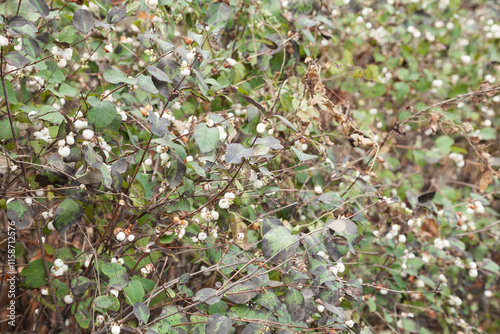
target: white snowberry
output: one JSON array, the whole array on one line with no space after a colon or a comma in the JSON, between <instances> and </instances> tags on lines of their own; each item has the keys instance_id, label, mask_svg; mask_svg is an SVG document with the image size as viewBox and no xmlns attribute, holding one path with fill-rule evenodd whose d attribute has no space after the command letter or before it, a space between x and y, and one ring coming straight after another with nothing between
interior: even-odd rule
<instances>
[{"instance_id":1,"label":"white snowberry","mask_svg":"<svg viewBox=\"0 0 500 334\"><path fill-rule=\"evenodd\" d=\"M63 58L62 58L57 62L57 66L61 68L62 68L66 67L67 63L67 61Z\"/></svg>"},{"instance_id":2,"label":"white snowberry","mask_svg":"<svg viewBox=\"0 0 500 334\"><path fill-rule=\"evenodd\" d=\"M83 138L87 140L91 140L94 136L94 131L89 129L87 129L82 132L82 134Z\"/></svg>"},{"instance_id":3,"label":"white snowberry","mask_svg":"<svg viewBox=\"0 0 500 334\"><path fill-rule=\"evenodd\" d=\"M254 181L253 186L257 189L261 189L264 185L262 180L258 179Z\"/></svg>"},{"instance_id":4,"label":"white snowberry","mask_svg":"<svg viewBox=\"0 0 500 334\"><path fill-rule=\"evenodd\" d=\"M314 192L319 195L320 194L323 192L323 188L319 185L317 185L316 187L315 185Z\"/></svg>"},{"instance_id":5,"label":"white snowberry","mask_svg":"<svg viewBox=\"0 0 500 334\"><path fill-rule=\"evenodd\" d=\"M9 42L8 38L7 38L4 36L0 36L0 47L8 46Z\"/></svg>"},{"instance_id":6,"label":"white snowberry","mask_svg":"<svg viewBox=\"0 0 500 334\"><path fill-rule=\"evenodd\" d=\"M130 234L127 239L129 242L133 242L135 240L135 236L132 234Z\"/></svg>"},{"instance_id":7,"label":"white snowberry","mask_svg":"<svg viewBox=\"0 0 500 334\"><path fill-rule=\"evenodd\" d=\"M257 133L261 134L265 132L266 130L266 125L263 123L259 123L256 128Z\"/></svg>"},{"instance_id":8,"label":"white snowberry","mask_svg":"<svg viewBox=\"0 0 500 334\"><path fill-rule=\"evenodd\" d=\"M120 326L116 325L113 325L111 328L111 333L114 334L118 334L122 331L121 330ZM154 0L149 0L152 1Z\"/></svg>"},{"instance_id":9,"label":"white snowberry","mask_svg":"<svg viewBox=\"0 0 500 334\"><path fill-rule=\"evenodd\" d=\"M318 312L322 313L325 309L326 308L322 305L318 304L316 308L317 308Z\"/></svg>"},{"instance_id":10,"label":"white snowberry","mask_svg":"<svg viewBox=\"0 0 500 334\"><path fill-rule=\"evenodd\" d=\"M349 320L345 322L345 325L350 328L353 327L354 323L354 322L353 320Z\"/></svg>"},{"instance_id":11,"label":"white snowberry","mask_svg":"<svg viewBox=\"0 0 500 334\"><path fill-rule=\"evenodd\" d=\"M231 67L236 65L236 63L237 63L235 59L229 58L226 59L227 64Z\"/></svg>"},{"instance_id":12,"label":"white snowberry","mask_svg":"<svg viewBox=\"0 0 500 334\"><path fill-rule=\"evenodd\" d=\"M42 287L41 290L41 294L44 295L48 295L49 293L49 291L47 287Z\"/></svg>"},{"instance_id":13,"label":"white snowberry","mask_svg":"<svg viewBox=\"0 0 500 334\"><path fill-rule=\"evenodd\" d=\"M64 266L64 262L60 259L59 258L54 261L54 265L56 268L60 268Z\"/></svg>"},{"instance_id":14,"label":"white snowberry","mask_svg":"<svg viewBox=\"0 0 500 334\"><path fill-rule=\"evenodd\" d=\"M65 295L64 300L65 303L68 304L72 304L74 300L73 297L74 296L72 296L68 294L69 295Z\"/></svg>"},{"instance_id":15,"label":"white snowberry","mask_svg":"<svg viewBox=\"0 0 500 334\"><path fill-rule=\"evenodd\" d=\"M71 151L69 147L67 146L62 146L64 147L59 147L58 152L59 155L64 158L65 157L69 156L70 155L70 151Z\"/></svg>"},{"instance_id":16,"label":"white snowberry","mask_svg":"<svg viewBox=\"0 0 500 334\"><path fill-rule=\"evenodd\" d=\"M219 205L221 209L228 209L230 205L228 200L226 198L222 198L219 202Z\"/></svg>"},{"instance_id":17,"label":"white snowberry","mask_svg":"<svg viewBox=\"0 0 500 334\"><path fill-rule=\"evenodd\" d=\"M237 239L237 240L241 241L243 240L245 236L244 233L240 232L239 234L238 232Z\"/></svg>"},{"instance_id":18,"label":"white snowberry","mask_svg":"<svg viewBox=\"0 0 500 334\"><path fill-rule=\"evenodd\" d=\"M198 239L201 241L202 241L206 240L207 236L208 235L204 232L200 232L198 235Z\"/></svg>"},{"instance_id":19,"label":"white snowberry","mask_svg":"<svg viewBox=\"0 0 500 334\"><path fill-rule=\"evenodd\" d=\"M488 298L491 298L493 296L493 292L490 290L485 290L484 292L484 296Z\"/></svg>"},{"instance_id":20,"label":"white snowberry","mask_svg":"<svg viewBox=\"0 0 500 334\"><path fill-rule=\"evenodd\" d=\"M116 239L121 242L122 241L124 241L126 237L125 233L123 231L119 232L116 236Z\"/></svg>"}]
</instances>

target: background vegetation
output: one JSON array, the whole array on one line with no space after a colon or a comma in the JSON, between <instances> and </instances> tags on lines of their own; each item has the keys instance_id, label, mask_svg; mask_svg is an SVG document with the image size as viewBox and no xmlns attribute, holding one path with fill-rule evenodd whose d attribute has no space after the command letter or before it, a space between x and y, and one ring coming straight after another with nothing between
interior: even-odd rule
<instances>
[{"instance_id":1,"label":"background vegetation","mask_svg":"<svg viewBox=\"0 0 500 334\"><path fill-rule=\"evenodd\" d=\"M492 333L500 331L498 288L499 264L499 84L500 8L496 1L422 0L352 1L199 1L19 0L0 3L0 182L2 229L2 332L69 333L289 333L293 332L354 333ZM15 298L8 297L9 254L15 254L14 275L17 281ZM7 323L10 299L16 302L15 328ZM14 230L15 242L6 238Z\"/></svg>"}]
</instances>

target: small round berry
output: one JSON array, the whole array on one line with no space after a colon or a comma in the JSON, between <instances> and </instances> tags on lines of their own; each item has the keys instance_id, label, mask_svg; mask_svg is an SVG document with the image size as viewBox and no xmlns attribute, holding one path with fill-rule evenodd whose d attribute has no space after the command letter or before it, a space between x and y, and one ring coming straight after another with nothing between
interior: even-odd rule
<instances>
[{"instance_id":1,"label":"small round berry","mask_svg":"<svg viewBox=\"0 0 500 334\"><path fill-rule=\"evenodd\" d=\"M74 300L73 296L72 296L68 294L69 295L65 295L64 300L65 303L68 304L72 304Z\"/></svg>"},{"instance_id":2,"label":"small round berry","mask_svg":"<svg viewBox=\"0 0 500 334\"><path fill-rule=\"evenodd\" d=\"M124 232L122 231L120 232L116 235L116 239L121 242L125 240L126 236Z\"/></svg>"},{"instance_id":3,"label":"small round berry","mask_svg":"<svg viewBox=\"0 0 500 334\"><path fill-rule=\"evenodd\" d=\"M265 132L266 130L266 125L263 123L259 123L256 128L257 133L261 134Z\"/></svg>"},{"instance_id":4,"label":"small round berry","mask_svg":"<svg viewBox=\"0 0 500 334\"><path fill-rule=\"evenodd\" d=\"M56 259L54 262L54 266L57 268L60 268L64 266L64 262L60 259Z\"/></svg>"},{"instance_id":5,"label":"small round berry","mask_svg":"<svg viewBox=\"0 0 500 334\"><path fill-rule=\"evenodd\" d=\"M207 236L208 235L204 232L200 232L198 235L198 239L201 241L202 241L206 240Z\"/></svg>"},{"instance_id":6,"label":"small round berry","mask_svg":"<svg viewBox=\"0 0 500 334\"><path fill-rule=\"evenodd\" d=\"M132 234L130 234L127 239L129 242L133 242L135 240L135 236Z\"/></svg>"},{"instance_id":7,"label":"small round berry","mask_svg":"<svg viewBox=\"0 0 500 334\"><path fill-rule=\"evenodd\" d=\"M64 147L59 147L58 152L59 155L64 158L69 156L71 151L69 147L67 146L62 146Z\"/></svg>"},{"instance_id":8,"label":"small round berry","mask_svg":"<svg viewBox=\"0 0 500 334\"><path fill-rule=\"evenodd\" d=\"M118 334L122 331L121 330L120 326L116 325L113 325L111 328L111 333L114 334Z\"/></svg>"},{"instance_id":9,"label":"small round berry","mask_svg":"<svg viewBox=\"0 0 500 334\"><path fill-rule=\"evenodd\" d=\"M91 140L94 136L94 131L89 129L87 129L82 132L82 134L83 138L87 140Z\"/></svg>"}]
</instances>

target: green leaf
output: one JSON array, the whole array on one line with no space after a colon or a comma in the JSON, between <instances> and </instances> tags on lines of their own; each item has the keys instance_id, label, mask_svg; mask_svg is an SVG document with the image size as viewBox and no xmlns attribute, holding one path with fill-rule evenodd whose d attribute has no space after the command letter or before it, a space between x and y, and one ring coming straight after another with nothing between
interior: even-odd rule
<instances>
[{"instance_id":1,"label":"green leaf","mask_svg":"<svg viewBox=\"0 0 500 334\"><path fill-rule=\"evenodd\" d=\"M253 156L254 152L253 148L247 148L241 144L237 143L233 143L229 145L228 144L227 150L225 154L225 159L226 163L230 164L232 163L237 164L241 163L241 162L243 158L247 159Z\"/></svg>"},{"instance_id":2,"label":"green leaf","mask_svg":"<svg viewBox=\"0 0 500 334\"><path fill-rule=\"evenodd\" d=\"M162 117L158 118L154 112L150 112L148 117L149 125L151 132L156 135L160 137L161 137L168 133L168 128L170 124L170 122L166 119Z\"/></svg>"},{"instance_id":3,"label":"green leaf","mask_svg":"<svg viewBox=\"0 0 500 334\"><path fill-rule=\"evenodd\" d=\"M300 162L302 162L318 158L318 156L316 155L312 155L304 153L294 147L292 147L293 152L295 153L298 158Z\"/></svg>"},{"instance_id":4,"label":"green leaf","mask_svg":"<svg viewBox=\"0 0 500 334\"><path fill-rule=\"evenodd\" d=\"M101 268L104 274L110 278L109 283L109 287L114 288L118 290L123 290L129 283L129 276L127 271L125 267L119 264L115 263L105 263Z\"/></svg>"},{"instance_id":5,"label":"green leaf","mask_svg":"<svg viewBox=\"0 0 500 334\"><path fill-rule=\"evenodd\" d=\"M289 313L291 316L292 320L296 322L300 322L304 320L306 315L305 310L305 301L303 296L301 292L294 288L289 288L285 298L285 302Z\"/></svg>"},{"instance_id":6,"label":"green leaf","mask_svg":"<svg viewBox=\"0 0 500 334\"><path fill-rule=\"evenodd\" d=\"M232 328L232 320L229 318L220 314L216 313L209 317L207 322L205 326L205 332L208 334L229 334Z\"/></svg>"},{"instance_id":7,"label":"green leaf","mask_svg":"<svg viewBox=\"0 0 500 334\"><path fill-rule=\"evenodd\" d=\"M95 306L102 309L107 309L113 305L113 303L111 299L107 296L100 296L95 298L94 303Z\"/></svg>"},{"instance_id":8,"label":"green leaf","mask_svg":"<svg viewBox=\"0 0 500 334\"><path fill-rule=\"evenodd\" d=\"M171 162L169 169L166 172L166 178L168 183L171 188L174 188L178 186L181 182L186 172L186 167L183 162L179 157L175 155Z\"/></svg>"},{"instance_id":9,"label":"green leaf","mask_svg":"<svg viewBox=\"0 0 500 334\"><path fill-rule=\"evenodd\" d=\"M192 161L188 162L185 163L186 167L192 169L200 176L204 178L206 177L206 173L204 169L200 166L198 162Z\"/></svg>"},{"instance_id":10,"label":"green leaf","mask_svg":"<svg viewBox=\"0 0 500 334\"><path fill-rule=\"evenodd\" d=\"M155 78L160 81L171 83L172 83L172 81L165 72L154 66L148 66L147 71Z\"/></svg>"},{"instance_id":11,"label":"green leaf","mask_svg":"<svg viewBox=\"0 0 500 334\"><path fill-rule=\"evenodd\" d=\"M277 296L275 291L270 289L266 289L261 292L256 299L255 302L260 305L272 312L277 311L280 307L281 303Z\"/></svg>"},{"instance_id":12,"label":"green leaf","mask_svg":"<svg viewBox=\"0 0 500 334\"><path fill-rule=\"evenodd\" d=\"M88 329L92 320L92 317L88 310L84 307L80 307L76 313L75 312L75 317L77 321L81 328Z\"/></svg>"},{"instance_id":13,"label":"green leaf","mask_svg":"<svg viewBox=\"0 0 500 334\"><path fill-rule=\"evenodd\" d=\"M215 3L211 3L207 10L207 24L211 26L215 25L217 23L222 21L226 22L229 18L231 13L231 9L230 6L223 2L217 2Z\"/></svg>"},{"instance_id":14,"label":"green leaf","mask_svg":"<svg viewBox=\"0 0 500 334\"><path fill-rule=\"evenodd\" d=\"M436 147L440 152L444 154L448 154L451 152L451 148L454 143L454 140L448 136L441 136L437 138L435 142Z\"/></svg>"},{"instance_id":15,"label":"green leaf","mask_svg":"<svg viewBox=\"0 0 500 334\"><path fill-rule=\"evenodd\" d=\"M21 276L25 277L24 283L27 287L32 288L38 288L47 285L48 282L44 266L42 259L38 259L29 263L21 272Z\"/></svg>"},{"instance_id":16,"label":"green leaf","mask_svg":"<svg viewBox=\"0 0 500 334\"><path fill-rule=\"evenodd\" d=\"M138 83L138 79L136 78L129 78L120 70L114 67L110 66L108 66L105 70L103 76L105 80L111 83L116 84L121 83L125 83L130 85L134 85Z\"/></svg>"},{"instance_id":17,"label":"green leaf","mask_svg":"<svg viewBox=\"0 0 500 334\"><path fill-rule=\"evenodd\" d=\"M100 169L103 164L103 160L101 156L96 153L93 148L89 145L87 145L84 150L85 154L84 153L85 160L89 166L93 168L94 169Z\"/></svg>"},{"instance_id":18,"label":"green leaf","mask_svg":"<svg viewBox=\"0 0 500 334\"><path fill-rule=\"evenodd\" d=\"M88 122L93 126L95 130L100 131L105 129L109 127L114 120L117 115L117 110L115 104L109 101L105 100L100 102L88 111L87 116Z\"/></svg>"},{"instance_id":19,"label":"green leaf","mask_svg":"<svg viewBox=\"0 0 500 334\"><path fill-rule=\"evenodd\" d=\"M59 86L58 96L60 97L64 97L67 96L72 97L77 96L78 92L73 88L67 84L63 83Z\"/></svg>"},{"instance_id":20,"label":"green leaf","mask_svg":"<svg viewBox=\"0 0 500 334\"><path fill-rule=\"evenodd\" d=\"M142 301L142 297L143 298L145 293L141 283L138 281L131 281L128 285L124 290L124 291L126 295L126 302L130 305L135 305L137 301L138 302Z\"/></svg>"},{"instance_id":21,"label":"green leaf","mask_svg":"<svg viewBox=\"0 0 500 334\"><path fill-rule=\"evenodd\" d=\"M204 301L206 304L211 305L218 303L221 299L222 295L219 296L215 295L217 291L217 290L210 288L203 288L198 291L195 296L194 301ZM210 296L214 295L213 296L213 297Z\"/></svg>"},{"instance_id":22,"label":"green leaf","mask_svg":"<svg viewBox=\"0 0 500 334\"><path fill-rule=\"evenodd\" d=\"M155 86L151 78L142 74L138 76L138 84L140 88L149 93L154 94L158 94L159 91L158 90Z\"/></svg>"},{"instance_id":23,"label":"green leaf","mask_svg":"<svg viewBox=\"0 0 500 334\"><path fill-rule=\"evenodd\" d=\"M68 197L61 202L56 209L54 215L54 225L62 236L72 225L79 223L81 218L83 214L83 210L81 206L77 201L73 199Z\"/></svg>"},{"instance_id":24,"label":"green leaf","mask_svg":"<svg viewBox=\"0 0 500 334\"><path fill-rule=\"evenodd\" d=\"M49 8L45 0L29 0L29 1L35 8L38 13L45 18L49 15L50 11L49 12Z\"/></svg>"},{"instance_id":25,"label":"green leaf","mask_svg":"<svg viewBox=\"0 0 500 334\"><path fill-rule=\"evenodd\" d=\"M150 311L146 304L142 303L144 302L137 301L134 305L133 310L134 314L143 324L147 324L150 316Z\"/></svg>"},{"instance_id":26,"label":"green leaf","mask_svg":"<svg viewBox=\"0 0 500 334\"><path fill-rule=\"evenodd\" d=\"M13 223L16 228L21 229L29 228L33 224L34 218L34 212L28 204L23 201L15 199L7 203L7 216L10 222Z\"/></svg>"},{"instance_id":27,"label":"green leaf","mask_svg":"<svg viewBox=\"0 0 500 334\"><path fill-rule=\"evenodd\" d=\"M83 276L78 276L71 281L71 290L73 295L78 298L79 297L83 296L83 295L87 290L90 287L91 283L89 279Z\"/></svg>"},{"instance_id":28,"label":"green leaf","mask_svg":"<svg viewBox=\"0 0 500 334\"><path fill-rule=\"evenodd\" d=\"M10 81L6 81L6 83L7 97L10 104L17 104L18 101L16 96L15 91L11 82ZM4 98L5 97L4 92L3 85L1 81L0 82L0 97ZM3 138L3 133L4 132L0 131L0 138ZM8 120L4 120L4 122L6 121Z\"/></svg>"},{"instance_id":29,"label":"green leaf","mask_svg":"<svg viewBox=\"0 0 500 334\"><path fill-rule=\"evenodd\" d=\"M263 240L262 248L263 254L266 259L272 259L273 262L281 262L287 259L294 253L298 246L298 236L292 235L286 227L282 226L279 226L274 228L265 234Z\"/></svg>"},{"instance_id":30,"label":"green leaf","mask_svg":"<svg viewBox=\"0 0 500 334\"><path fill-rule=\"evenodd\" d=\"M197 144L202 154L203 153L207 153L213 151L217 146L219 142L220 138L220 131L216 128L209 128L205 123L200 123L196 125L196 126L193 132L194 137Z\"/></svg>"},{"instance_id":31,"label":"green leaf","mask_svg":"<svg viewBox=\"0 0 500 334\"><path fill-rule=\"evenodd\" d=\"M85 34L86 34L92 30L95 25L95 21L93 16L91 12L86 9L84 9L80 8L75 11L73 17L72 22L74 27L81 32Z\"/></svg>"},{"instance_id":32,"label":"green leaf","mask_svg":"<svg viewBox=\"0 0 500 334\"><path fill-rule=\"evenodd\" d=\"M278 48L278 45L273 41L267 38L262 38L264 39L259 39L255 41L260 42L266 45L269 49L274 50Z\"/></svg>"},{"instance_id":33,"label":"green leaf","mask_svg":"<svg viewBox=\"0 0 500 334\"><path fill-rule=\"evenodd\" d=\"M255 281L247 281L240 284L238 284L229 290L225 295L230 301L236 304L244 304L256 297L257 293L258 285Z\"/></svg>"}]
</instances>

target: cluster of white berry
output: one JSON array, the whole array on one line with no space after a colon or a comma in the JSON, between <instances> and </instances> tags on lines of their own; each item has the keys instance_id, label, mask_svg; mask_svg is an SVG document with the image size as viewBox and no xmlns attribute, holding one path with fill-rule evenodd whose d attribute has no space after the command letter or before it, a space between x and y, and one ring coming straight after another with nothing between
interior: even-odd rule
<instances>
[{"instance_id":1,"label":"cluster of white berry","mask_svg":"<svg viewBox=\"0 0 500 334\"><path fill-rule=\"evenodd\" d=\"M232 192L227 192L221 200L220 198L219 205L221 209L227 209L229 208L231 204L233 204L235 198L235 194Z\"/></svg>"},{"instance_id":2,"label":"cluster of white berry","mask_svg":"<svg viewBox=\"0 0 500 334\"><path fill-rule=\"evenodd\" d=\"M467 206L467 213L471 215L478 214L483 214L485 211L485 209L483 205L480 201L475 201L471 203L468 203Z\"/></svg>"},{"instance_id":3,"label":"cluster of white berry","mask_svg":"<svg viewBox=\"0 0 500 334\"><path fill-rule=\"evenodd\" d=\"M453 152L449 154L449 158L456 163L457 167L461 168L465 166L465 162L464 159L463 154Z\"/></svg>"},{"instance_id":4,"label":"cluster of white berry","mask_svg":"<svg viewBox=\"0 0 500 334\"><path fill-rule=\"evenodd\" d=\"M53 46L51 51L57 61L57 66L61 68L67 67L66 66L68 61L70 61L73 55L73 49L71 48L67 48L63 49L56 45L54 46Z\"/></svg>"},{"instance_id":5,"label":"cluster of white berry","mask_svg":"<svg viewBox=\"0 0 500 334\"><path fill-rule=\"evenodd\" d=\"M214 209L210 211L206 208L208 207L204 207L200 213L201 214L201 218L206 221L215 221L219 219L219 213L215 210Z\"/></svg>"},{"instance_id":6,"label":"cluster of white berry","mask_svg":"<svg viewBox=\"0 0 500 334\"><path fill-rule=\"evenodd\" d=\"M337 275L339 273L343 273L345 270L345 265L341 262L339 262L330 268L330 271L335 275Z\"/></svg>"},{"instance_id":7,"label":"cluster of white berry","mask_svg":"<svg viewBox=\"0 0 500 334\"><path fill-rule=\"evenodd\" d=\"M60 259L56 259L54 262L54 264L51 268L51 272L55 277L61 276L67 271L69 267Z\"/></svg>"}]
</instances>

